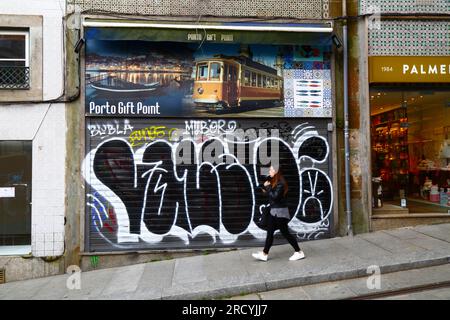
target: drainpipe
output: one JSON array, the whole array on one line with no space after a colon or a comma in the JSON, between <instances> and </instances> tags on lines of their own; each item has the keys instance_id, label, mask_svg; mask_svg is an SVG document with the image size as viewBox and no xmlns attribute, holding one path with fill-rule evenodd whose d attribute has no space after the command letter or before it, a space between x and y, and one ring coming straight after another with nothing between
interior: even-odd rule
<instances>
[{"instance_id":1,"label":"drainpipe","mask_svg":"<svg viewBox=\"0 0 450 320\"><path fill-rule=\"evenodd\" d=\"M346 205L347 231L347 235L353 236L352 221L351 197L350 192L351 192L350 177L350 158L349 135L349 126L348 93L348 44L347 15L346 0L342 0L342 5L343 15L345 18L343 28L343 53L344 65L343 63L344 73L344 137L345 159L345 183Z\"/></svg>"}]
</instances>

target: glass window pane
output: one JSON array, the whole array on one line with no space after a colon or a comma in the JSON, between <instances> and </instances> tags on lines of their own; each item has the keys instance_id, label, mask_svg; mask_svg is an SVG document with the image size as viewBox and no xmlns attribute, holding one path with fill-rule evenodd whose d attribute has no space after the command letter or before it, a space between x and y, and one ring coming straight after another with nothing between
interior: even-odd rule
<instances>
[{"instance_id":1,"label":"glass window pane","mask_svg":"<svg viewBox=\"0 0 450 320\"><path fill-rule=\"evenodd\" d=\"M198 68L198 80L207 80L208 70L208 65L206 64L200 64Z\"/></svg>"},{"instance_id":2,"label":"glass window pane","mask_svg":"<svg viewBox=\"0 0 450 320\"><path fill-rule=\"evenodd\" d=\"M408 213L449 213L450 205L450 90L427 87L408 90L409 89L382 88L372 87L370 91L371 120L372 176L377 179L372 182L373 202L374 210L393 211Z\"/></svg>"},{"instance_id":3,"label":"glass window pane","mask_svg":"<svg viewBox=\"0 0 450 320\"><path fill-rule=\"evenodd\" d=\"M236 67L230 65L229 72L229 81L235 81L236 79Z\"/></svg>"},{"instance_id":4,"label":"glass window pane","mask_svg":"<svg viewBox=\"0 0 450 320\"><path fill-rule=\"evenodd\" d=\"M226 76L228 73L228 65L226 64L224 64L224 81L227 81Z\"/></svg>"},{"instance_id":5,"label":"glass window pane","mask_svg":"<svg viewBox=\"0 0 450 320\"><path fill-rule=\"evenodd\" d=\"M220 79L221 65L220 63L211 63L210 68L210 80L218 80ZM231 67L230 68L231 70Z\"/></svg>"},{"instance_id":6,"label":"glass window pane","mask_svg":"<svg viewBox=\"0 0 450 320\"><path fill-rule=\"evenodd\" d=\"M0 60L0 66L5 67L25 67L26 65L25 61L4 61Z\"/></svg>"},{"instance_id":7,"label":"glass window pane","mask_svg":"<svg viewBox=\"0 0 450 320\"><path fill-rule=\"evenodd\" d=\"M244 85L246 86L250 86L250 71L246 70L244 72Z\"/></svg>"},{"instance_id":8,"label":"glass window pane","mask_svg":"<svg viewBox=\"0 0 450 320\"><path fill-rule=\"evenodd\" d=\"M0 198L0 246L5 245L9 246L16 245L31 245L31 212L30 208L31 198L31 164L32 150L30 141L0 141L0 187L2 190L2 195Z\"/></svg>"},{"instance_id":9,"label":"glass window pane","mask_svg":"<svg viewBox=\"0 0 450 320\"><path fill-rule=\"evenodd\" d=\"M26 59L25 44L25 35L10 35L0 34L0 59Z\"/></svg>"}]
</instances>

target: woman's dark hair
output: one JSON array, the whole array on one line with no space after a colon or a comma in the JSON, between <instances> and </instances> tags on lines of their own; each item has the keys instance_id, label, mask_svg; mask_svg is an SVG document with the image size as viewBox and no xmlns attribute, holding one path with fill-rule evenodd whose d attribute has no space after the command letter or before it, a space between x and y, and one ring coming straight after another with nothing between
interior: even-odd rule
<instances>
[{"instance_id":1,"label":"woman's dark hair","mask_svg":"<svg viewBox=\"0 0 450 320\"><path fill-rule=\"evenodd\" d=\"M283 184L284 190L283 194L285 197L288 191L288 186L287 182L282 173L281 168L278 168L278 170L276 174L274 175L270 181L272 189L273 188L280 182Z\"/></svg>"}]
</instances>

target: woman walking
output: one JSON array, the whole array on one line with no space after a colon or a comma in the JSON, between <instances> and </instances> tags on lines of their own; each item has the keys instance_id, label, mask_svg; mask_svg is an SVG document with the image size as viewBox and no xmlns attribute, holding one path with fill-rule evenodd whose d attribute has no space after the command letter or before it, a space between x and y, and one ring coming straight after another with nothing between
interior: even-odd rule
<instances>
[{"instance_id":1,"label":"woman walking","mask_svg":"<svg viewBox=\"0 0 450 320\"><path fill-rule=\"evenodd\" d=\"M255 259L267 261L269 251L273 243L274 232L278 229L291 245L295 251L293 255L288 259L291 261L299 260L305 258L303 251L300 248L296 240L289 232L288 227L288 223L290 219L286 198L288 190L288 185L279 168L278 170L271 166L269 171L270 181L266 181L264 184L263 192L268 194L270 206L270 213L268 221L267 235L266 237L265 246L262 252L254 253L252 255Z\"/></svg>"}]
</instances>

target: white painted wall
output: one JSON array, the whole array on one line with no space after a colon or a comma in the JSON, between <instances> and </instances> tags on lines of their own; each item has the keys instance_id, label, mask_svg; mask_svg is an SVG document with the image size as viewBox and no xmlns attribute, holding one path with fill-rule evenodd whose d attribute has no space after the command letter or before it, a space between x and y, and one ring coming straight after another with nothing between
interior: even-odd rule
<instances>
[{"instance_id":1,"label":"white painted wall","mask_svg":"<svg viewBox=\"0 0 450 320\"><path fill-rule=\"evenodd\" d=\"M64 104L36 104L34 105L22 105L0 106L0 140L32 140L32 252L34 256L54 256L61 255L64 251L64 225L65 203L65 159L66 149L65 145L66 125Z\"/></svg>"},{"instance_id":2,"label":"white painted wall","mask_svg":"<svg viewBox=\"0 0 450 320\"><path fill-rule=\"evenodd\" d=\"M32 252L34 256L57 256L64 253L65 179L66 133L65 104L59 104L37 103L39 104L0 106L0 140L32 140ZM43 94L44 100L54 99L60 96L63 92L64 83L63 78L64 73L63 58L63 24L62 20L65 10L65 0L0 0L0 14L31 15L43 15Z\"/></svg>"}]
</instances>

